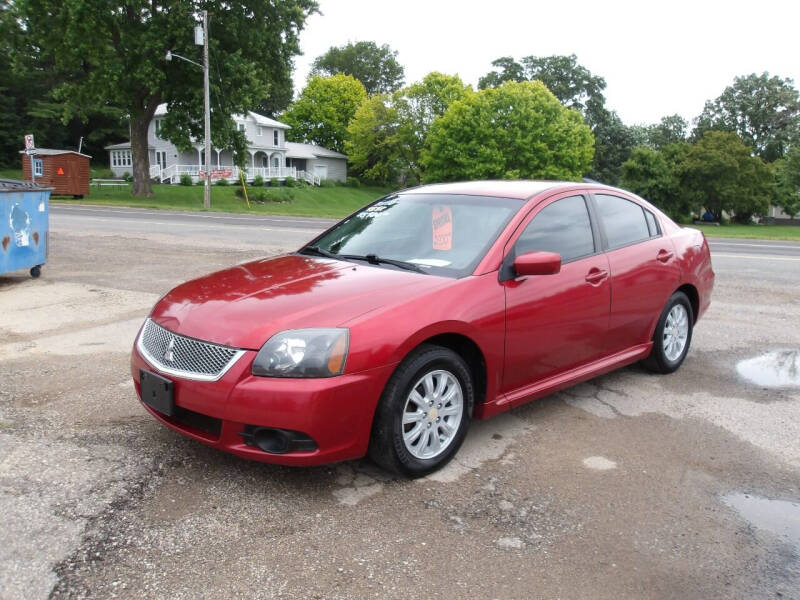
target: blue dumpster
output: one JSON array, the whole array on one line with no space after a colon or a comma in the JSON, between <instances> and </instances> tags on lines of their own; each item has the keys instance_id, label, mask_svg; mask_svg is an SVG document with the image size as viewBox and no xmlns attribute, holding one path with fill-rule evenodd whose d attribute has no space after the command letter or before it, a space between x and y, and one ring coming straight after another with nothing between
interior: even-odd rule
<instances>
[{"instance_id":1,"label":"blue dumpster","mask_svg":"<svg viewBox=\"0 0 800 600\"><path fill-rule=\"evenodd\" d=\"M43 187L30 182L4 179L0 179L0 275L20 269L30 269L31 276L35 278L41 274L41 267L47 260L49 241L49 199L52 188Z\"/></svg>"}]
</instances>

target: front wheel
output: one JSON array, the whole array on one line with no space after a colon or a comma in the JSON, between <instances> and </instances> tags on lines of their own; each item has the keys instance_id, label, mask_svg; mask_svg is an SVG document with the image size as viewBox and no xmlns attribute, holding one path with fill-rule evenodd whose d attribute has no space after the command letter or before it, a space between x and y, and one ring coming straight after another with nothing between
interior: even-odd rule
<instances>
[{"instance_id":1,"label":"front wheel","mask_svg":"<svg viewBox=\"0 0 800 600\"><path fill-rule=\"evenodd\" d=\"M457 452L467 433L474 400L473 380L468 367L462 358L450 349L432 345L423 345L416 349L402 362L389 381L381 398L375 417L368 455L375 462L386 469L413 477L423 476L444 466Z\"/></svg>"},{"instance_id":2,"label":"front wheel","mask_svg":"<svg viewBox=\"0 0 800 600\"><path fill-rule=\"evenodd\" d=\"M643 361L643 365L650 370L657 373L667 374L675 371L680 367L688 352L691 341L694 319L692 306L687 296L682 292L676 292L671 296L662 312L656 327L653 338L653 347L650 355Z\"/></svg>"}]
</instances>

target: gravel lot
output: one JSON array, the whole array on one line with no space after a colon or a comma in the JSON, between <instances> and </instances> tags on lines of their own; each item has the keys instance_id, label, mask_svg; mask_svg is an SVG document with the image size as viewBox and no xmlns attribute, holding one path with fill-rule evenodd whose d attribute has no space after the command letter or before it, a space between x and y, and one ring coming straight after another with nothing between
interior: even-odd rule
<instances>
[{"instance_id":1,"label":"gravel lot","mask_svg":"<svg viewBox=\"0 0 800 600\"><path fill-rule=\"evenodd\" d=\"M474 426L457 460L441 472L415 482L389 476L365 460L305 470L245 462L185 439L160 426L138 405L128 371L129 352L135 333L154 300L178 282L231 264L295 248L322 226L307 219L272 223L208 219L201 227L143 214L137 219L64 210L53 214L51 259L36 282L20 271L0 279L0 598L522 598L800 598L800 388L754 385L737 374L737 363L774 350L800 350L800 245L770 253L762 248L726 246L715 261L717 284L711 310L697 327L691 353L680 372L659 378L632 366ZM796 354L785 353L777 360L799 361Z\"/></svg>"}]
</instances>

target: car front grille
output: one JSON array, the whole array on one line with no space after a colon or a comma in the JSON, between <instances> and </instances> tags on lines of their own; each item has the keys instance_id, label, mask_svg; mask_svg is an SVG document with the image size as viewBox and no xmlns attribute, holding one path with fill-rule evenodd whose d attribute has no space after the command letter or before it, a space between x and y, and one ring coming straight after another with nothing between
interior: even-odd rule
<instances>
[{"instance_id":1,"label":"car front grille","mask_svg":"<svg viewBox=\"0 0 800 600\"><path fill-rule=\"evenodd\" d=\"M206 342L176 334L158 325L148 318L137 341L137 347L142 355L152 366L165 373L189 379L208 381L215 381L221 378L240 357L244 354L243 350Z\"/></svg>"}]
</instances>

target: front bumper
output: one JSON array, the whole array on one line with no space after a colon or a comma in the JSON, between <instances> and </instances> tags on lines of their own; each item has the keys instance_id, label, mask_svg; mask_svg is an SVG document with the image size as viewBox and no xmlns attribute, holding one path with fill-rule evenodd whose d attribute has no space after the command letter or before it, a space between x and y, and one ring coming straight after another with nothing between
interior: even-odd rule
<instances>
[{"instance_id":1,"label":"front bumper","mask_svg":"<svg viewBox=\"0 0 800 600\"><path fill-rule=\"evenodd\" d=\"M299 466L317 465L362 457L367 451L374 412L383 389L395 366L389 365L353 374L316 379L265 378L253 376L250 371L256 352L248 351L217 381L196 381L168 375L146 362L134 345L131 358L131 372L137 394L141 400L139 369L147 369L173 381L175 406L182 410L177 417L169 417L142 404L151 414L169 428L205 444L247 459L279 464ZM300 432L312 438L317 446L316 450L281 454L272 454L246 444L242 435L248 425L283 429Z\"/></svg>"}]
</instances>

